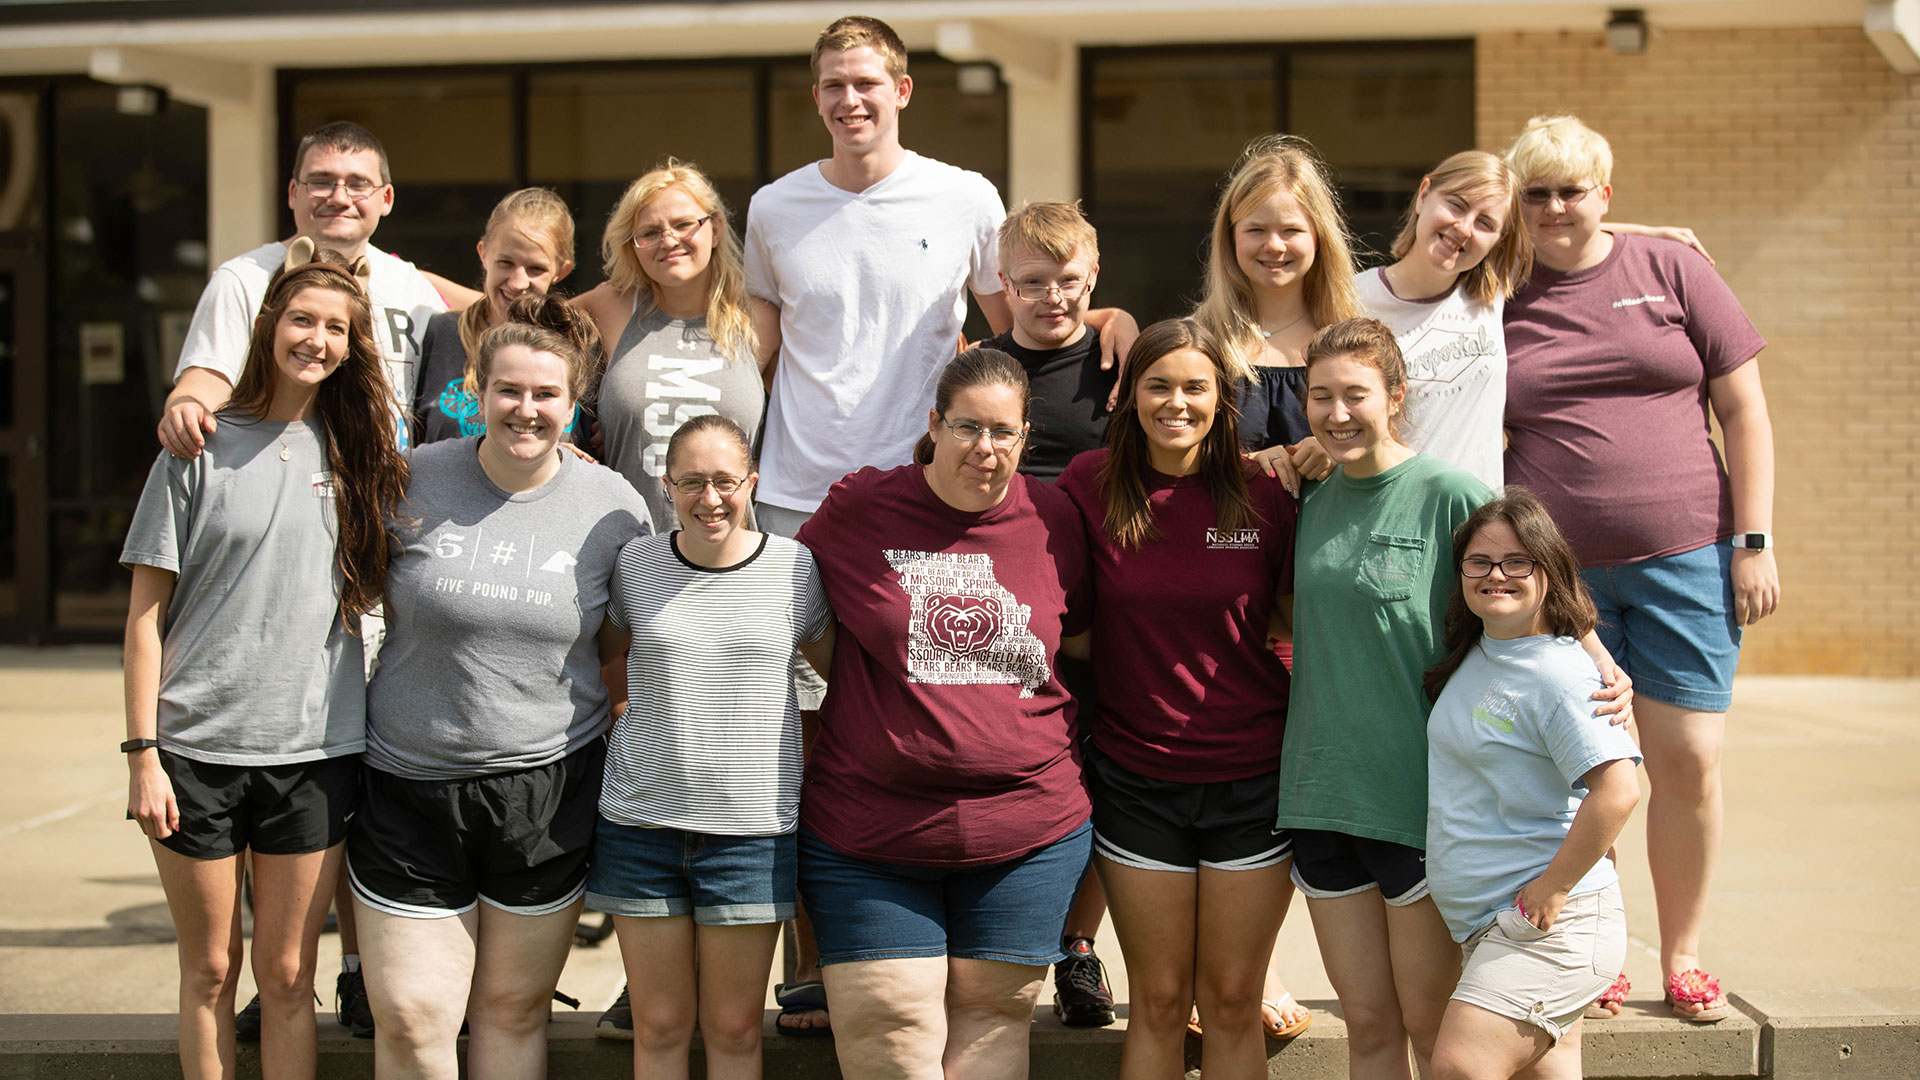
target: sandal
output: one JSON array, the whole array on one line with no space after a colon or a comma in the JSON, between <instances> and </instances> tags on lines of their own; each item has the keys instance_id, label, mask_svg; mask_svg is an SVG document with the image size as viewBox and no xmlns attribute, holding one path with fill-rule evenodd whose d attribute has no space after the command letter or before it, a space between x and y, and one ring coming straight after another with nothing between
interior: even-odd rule
<instances>
[{"instance_id":1,"label":"sandal","mask_svg":"<svg viewBox=\"0 0 1920 1080\"><path fill-rule=\"evenodd\" d=\"M1583 1016L1590 1019L1609 1019L1619 1014L1631 987L1626 975L1623 971L1598 998L1585 1009Z\"/></svg>"},{"instance_id":2,"label":"sandal","mask_svg":"<svg viewBox=\"0 0 1920 1080\"><path fill-rule=\"evenodd\" d=\"M823 1025L794 1026L780 1021L790 1018L796 1019L814 1012L828 1012L827 997L823 980L807 980L790 984L776 984L774 998L782 1008L776 1023L776 1030L783 1035L795 1037L813 1037L832 1036L831 1024Z\"/></svg>"},{"instance_id":3,"label":"sandal","mask_svg":"<svg viewBox=\"0 0 1920 1080\"><path fill-rule=\"evenodd\" d=\"M1311 1024L1313 1020L1311 1012L1297 1002L1290 992L1284 994L1279 1001L1262 1000L1262 1020L1267 1038L1279 1041L1289 1040L1304 1032ZM1300 1017L1291 1023L1286 1023L1285 1018L1289 1012L1297 1009Z\"/></svg>"},{"instance_id":4,"label":"sandal","mask_svg":"<svg viewBox=\"0 0 1920 1080\"><path fill-rule=\"evenodd\" d=\"M1718 979L1696 968L1668 976L1665 1000L1677 1018L1698 1023L1709 1023L1721 1020L1730 1015L1731 1007L1721 989ZM1701 1006L1698 1010L1688 1009L1692 1005Z\"/></svg>"}]
</instances>

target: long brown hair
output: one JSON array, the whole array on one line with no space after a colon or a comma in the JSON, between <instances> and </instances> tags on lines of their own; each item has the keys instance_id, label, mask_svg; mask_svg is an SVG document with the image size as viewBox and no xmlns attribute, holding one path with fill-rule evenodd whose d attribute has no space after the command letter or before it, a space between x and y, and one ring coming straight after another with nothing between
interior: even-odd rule
<instances>
[{"instance_id":1,"label":"long brown hair","mask_svg":"<svg viewBox=\"0 0 1920 1080\"><path fill-rule=\"evenodd\" d=\"M1454 587L1445 613L1444 659L1424 677L1423 688L1429 700L1434 700L1484 634L1484 622L1468 606L1456 563L1481 531L1495 522L1507 524L1528 556L1536 562L1535 574L1545 574L1545 593L1541 613L1548 629L1557 636L1583 639L1597 624L1597 610L1581 577L1573 551L1538 498L1521 486L1509 485L1502 496L1477 508L1453 533L1452 548L1456 561Z\"/></svg>"},{"instance_id":2,"label":"long brown hair","mask_svg":"<svg viewBox=\"0 0 1920 1080\"><path fill-rule=\"evenodd\" d=\"M347 296L349 311L348 351L340 366L318 386L313 408L332 479L337 526L336 563L341 579L341 612L349 632L359 633L359 617L373 610L383 592L388 559L388 523L406 490L407 466L396 445L400 417L372 331L369 302L360 283L334 252L319 252L315 261L281 269L270 283L254 326L245 368L224 412L245 413L256 423L265 417L273 395L275 330L296 295L309 288L329 289Z\"/></svg>"},{"instance_id":3,"label":"long brown hair","mask_svg":"<svg viewBox=\"0 0 1920 1080\"><path fill-rule=\"evenodd\" d=\"M1218 395L1213 419L1200 450L1198 476L1214 507L1217 527L1233 531L1259 519L1248 488L1245 471L1248 466L1239 449L1238 416L1227 350L1219 339L1194 318L1181 318L1156 322L1141 333L1128 353L1123 373L1119 405L1107 427L1106 442L1109 454L1097 478L1106 508L1104 527L1107 535L1121 548L1135 549L1162 536L1153 520L1146 484L1150 463L1148 439L1137 415L1137 392L1140 379L1161 358L1180 350L1196 350L1210 361Z\"/></svg>"},{"instance_id":4,"label":"long brown hair","mask_svg":"<svg viewBox=\"0 0 1920 1080\"><path fill-rule=\"evenodd\" d=\"M1019 397L1022 423L1030 421L1031 389L1026 371L1014 357L1000 350L975 347L961 353L948 362L936 384L934 411L944 418L951 406L953 397L961 391L980 386L1004 386L1014 390ZM936 445L930 432L921 435L914 448L912 462L922 465L932 464Z\"/></svg>"}]
</instances>

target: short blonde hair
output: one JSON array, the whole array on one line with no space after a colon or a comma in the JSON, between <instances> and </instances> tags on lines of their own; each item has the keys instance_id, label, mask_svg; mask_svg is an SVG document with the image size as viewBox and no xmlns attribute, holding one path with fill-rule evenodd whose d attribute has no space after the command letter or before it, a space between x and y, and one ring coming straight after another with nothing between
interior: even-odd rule
<instances>
[{"instance_id":1,"label":"short blonde hair","mask_svg":"<svg viewBox=\"0 0 1920 1080\"><path fill-rule=\"evenodd\" d=\"M1506 152L1506 161L1514 169L1523 185L1538 180L1559 179L1589 179L1603 186L1609 185L1613 158L1608 141L1571 114L1534 116Z\"/></svg>"},{"instance_id":2,"label":"short blonde hair","mask_svg":"<svg viewBox=\"0 0 1920 1080\"><path fill-rule=\"evenodd\" d=\"M888 75L897 82L908 74L908 54L904 43L890 26L877 18L856 15L839 18L827 27L817 38L810 57L810 68L815 81L819 78L822 57L825 53L845 51L864 46L871 48L881 57Z\"/></svg>"},{"instance_id":3,"label":"short blonde hair","mask_svg":"<svg viewBox=\"0 0 1920 1080\"><path fill-rule=\"evenodd\" d=\"M732 361L752 359L756 345L745 284L743 250L724 203L708 178L696 165L669 157L658 166L638 178L627 188L610 214L602 240L603 267L608 281L623 294L641 293L647 300L643 308L658 307L658 285L644 272L632 243L638 215L665 191L677 189L688 195L711 220L714 242L709 268L710 282L707 305L707 331L723 356Z\"/></svg>"},{"instance_id":4,"label":"short blonde hair","mask_svg":"<svg viewBox=\"0 0 1920 1080\"><path fill-rule=\"evenodd\" d=\"M1309 141L1289 134L1257 137L1245 147L1216 205L1202 299L1192 316L1228 344L1229 372L1241 379L1254 375L1252 358L1260 353L1265 339L1258 326L1252 287L1237 261L1234 229L1237 222L1277 192L1285 191L1302 206L1314 233L1316 255L1303 284L1308 314L1316 328L1364 314L1354 282L1352 246L1327 168Z\"/></svg>"},{"instance_id":5,"label":"short blonde hair","mask_svg":"<svg viewBox=\"0 0 1920 1080\"><path fill-rule=\"evenodd\" d=\"M1511 296L1530 275L1533 259L1532 244L1522 216L1521 185L1512 168L1496 155L1477 150L1459 152L1444 160L1425 176L1429 197L1456 195L1472 200L1492 196L1504 202L1508 209L1503 231L1482 261L1462 276L1461 287L1469 296L1485 305ZM1419 215L1417 197L1408 207L1389 252L1396 261L1406 257L1415 242Z\"/></svg>"},{"instance_id":6,"label":"short blonde hair","mask_svg":"<svg viewBox=\"0 0 1920 1080\"><path fill-rule=\"evenodd\" d=\"M1072 261L1077 251L1084 250L1093 264L1098 266L1099 256L1096 231L1084 215L1078 202L1043 201L1025 203L1008 215L998 229L998 257L1002 269L1008 266L1015 251L1023 248L1062 264Z\"/></svg>"}]
</instances>

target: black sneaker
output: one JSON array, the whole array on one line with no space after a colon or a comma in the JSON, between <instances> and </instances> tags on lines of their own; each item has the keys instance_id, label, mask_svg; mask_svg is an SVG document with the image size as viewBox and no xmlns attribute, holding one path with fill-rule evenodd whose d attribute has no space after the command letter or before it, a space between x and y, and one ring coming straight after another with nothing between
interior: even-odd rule
<instances>
[{"instance_id":1,"label":"black sneaker","mask_svg":"<svg viewBox=\"0 0 1920 1080\"><path fill-rule=\"evenodd\" d=\"M1114 1000L1106 981L1104 967L1094 951L1092 939L1076 937L1065 944L1066 958L1055 965L1054 983L1056 990L1053 1010L1065 1026L1089 1028L1109 1026L1115 1021Z\"/></svg>"},{"instance_id":2,"label":"black sneaker","mask_svg":"<svg viewBox=\"0 0 1920 1080\"><path fill-rule=\"evenodd\" d=\"M634 1037L629 988L624 984L614 1003L599 1017L595 1033L602 1038L631 1042Z\"/></svg>"},{"instance_id":3,"label":"black sneaker","mask_svg":"<svg viewBox=\"0 0 1920 1080\"><path fill-rule=\"evenodd\" d=\"M246 1006L235 1017L235 1034L237 1042L248 1043L256 1043L260 1041L262 1023L260 995L256 994Z\"/></svg>"},{"instance_id":4,"label":"black sneaker","mask_svg":"<svg viewBox=\"0 0 1920 1080\"><path fill-rule=\"evenodd\" d=\"M374 1037L375 1025L367 995L363 973L359 971L342 971L336 980L336 1019L341 1025L349 1028L355 1038L370 1039Z\"/></svg>"}]
</instances>

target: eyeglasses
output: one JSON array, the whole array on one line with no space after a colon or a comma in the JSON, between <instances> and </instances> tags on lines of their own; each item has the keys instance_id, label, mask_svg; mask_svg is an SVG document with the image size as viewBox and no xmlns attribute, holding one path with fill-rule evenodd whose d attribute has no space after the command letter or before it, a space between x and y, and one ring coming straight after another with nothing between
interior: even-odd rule
<instances>
[{"instance_id":1,"label":"eyeglasses","mask_svg":"<svg viewBox=\"0 0 1920 1080\"><path fill-rule=\"evenodd\" d=\"M1089 290L1087 284L1083 279L1056 284L1042 284L1032 283L1015 286L1012 291L1017 298L1027 303L1038 303L1057 296L1059 300L1070 303L1077 301Z\"/></svg>"},{"instance_id":2,"label":"eyeglasses","mask_svg":"<svg viewBox=\"0 0 1920 1080\"><path fill-rule=\"evenodd\" d=\"M1576 205L1595 188L1590 186L1569 186L1556 189L1542 188L1527 188L1520 193L1525 204L1533 206L1543 206L1555 198L1565 207L1571 208Z\"/></svg>"},{"instance_id":3,"label":"eyeglasses","mask_svg":"<svg viewBox=\"0 0 1920 1080\"><path fill-rule=\"evenodd\" d=\"M1476 556L1463 559L1460 563L1460 572L1462 576L1471 579L1479 579L1488 577L1497 565L1505 577L1511 579L1522 579L1530 576L1535 569L1536 561L1530 558L1516 557L1496 561Z\"/></svg>"},{"instance_id":4,"label":"eyeglasses","mask_svg":"<svg viewBox=\"0 0 1920 1080\"><path fill-rule=\"evenodd\" d=\"M725 475L701 478L688 477L677 480L667 477L669 485L680 494L690 496L699 496L710 485L716 494L723 497L734 494L745 482L745 478Z\"/></svg>"},{"instance_id":5,"label":"eyeglasses","mask_svg":"<svg viewBox=\"0 0 1920 1080\"><path fill-rule=\"evenodd\" d=\"M317 179L298 181L312 199L329 199L336 191L344 189L349 199L357 202L365 199L387 185L383 183L377 183L360 178L351 179Z\"/></svg>"},{"instance_id":6,"label":"eyeglasses","mask_svg":"<svg viewBox=\"0 0 1920 1080\"><path fill-rule=\"evenodd\" d=\"M663 228L652 228L636 234L632 242L637 249L646 250L668 241L677 241L691 235L703 225L710 221L713 215L708 215L695 219L674 222Z\"/></svg>"},{"instance_id":7,"label":"eyeglasses","mask_svg":"<svg viewBox=\"0 0 1920 1080\"><path fill-rule=\"evenodd\" d=\"M970 446L978 441L982 436L986 436L991 446L998 450L1009 450L1024 438L1024 433L1004 428L987 428L969 422L953 423L943 421L943 425L948 428L954 438Z\"/></svg>"}]
</instances>

